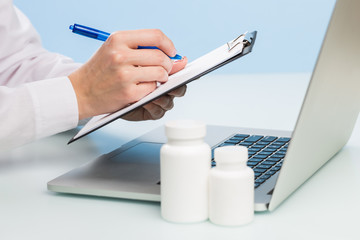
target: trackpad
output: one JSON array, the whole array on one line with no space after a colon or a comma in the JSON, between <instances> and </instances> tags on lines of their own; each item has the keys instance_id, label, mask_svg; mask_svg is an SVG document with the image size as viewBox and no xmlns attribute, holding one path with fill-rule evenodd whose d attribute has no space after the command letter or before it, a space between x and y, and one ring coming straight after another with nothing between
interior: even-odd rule
<instances>
[{"instance_id":1,"label":"trackpad","mask_svg":"<svg viewBox=\"0 0 360 240\"><path fill-rule=\"evenodd\" d=\"M155 185L160 180L160 149L162 145L161 143L151 143L143 142L145 143L140 143L116 155L109 158L105 155L94 162L88 167L87 175L91 172L91 176L103 181L110 180L115 180L118 182L132 183L147 182Z\"/></svg>"},{"instance_id":2,"label":"trackpad","mask_svg":"<svg viewBox=\"0 0 360 240\"><path fill-rule=\"evenodd\" d=\"M140 143L112 157L111 160L117 162L133 162L148 164L159 164L160 160L160 149L162 145L163 144L157 143L151 143L143 142L145 143Z\"/></svg>"}]
</instances>

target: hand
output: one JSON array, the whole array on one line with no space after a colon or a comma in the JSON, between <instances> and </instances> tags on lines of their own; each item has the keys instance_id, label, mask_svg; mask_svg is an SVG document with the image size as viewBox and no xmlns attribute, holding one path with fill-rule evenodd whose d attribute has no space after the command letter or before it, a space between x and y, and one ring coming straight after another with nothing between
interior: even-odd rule
<instances>
[{"instance_id":1,"label":"hand","mask_svg":"<svg viewBox=\"0 0 360 240\"><path fill-rule=\"evenodd\" d=\"M113 33L88 62L69 76L77 97L79 113L79 119L82 119L101 114L113 112L139 100L151 92L156 88L158 82L163 83L168 80L168 76L174 66L174 71L185 66L186 59L182 61L178 65L173 63L168 56L175 56L176 52L174 45L160 30L136 30L132 31L121 31ZM165 100L161 98L153 102L156 105L161 106L166 109L170 107L169 98ZM138 46L155 46L162 50L146 49L137 49ZM173 98L174 94L167 97ZM150 106L147 106L151 113Z\"/></svg>"},{"instance_id":2,"label":"hand","mask_svg":"<svg viewBox=\"0 0 360 240\"><path fill-rule=\"evenodd\" d=\"M133 121L152 120L156 120L162 118L167 111L172 109L174 105L173 99L176 97L181 97L185 95L186 89L186 84L176 89L157 99L152 102L145 105L130 112L121 118L126 120ZM175 61L172 69L170 75L177 72L181 70L186 66L187 62L187 58L185 57L179 61Z\"/></svg>"},{"instance_id":3,"label":"hand","mask_svg":"<svg viewBox=\"0 0 360 240\"><path fill-rule=\"evenodd\" d=\"M172 109L174 105L173 101L174 97L183 97L186 91L186 85L184 85L155 100L152 102L134 110L122 117L123 119L132 121L153 120L159 119L164 116L165 112Z\"/></svg>"}]
</instances>

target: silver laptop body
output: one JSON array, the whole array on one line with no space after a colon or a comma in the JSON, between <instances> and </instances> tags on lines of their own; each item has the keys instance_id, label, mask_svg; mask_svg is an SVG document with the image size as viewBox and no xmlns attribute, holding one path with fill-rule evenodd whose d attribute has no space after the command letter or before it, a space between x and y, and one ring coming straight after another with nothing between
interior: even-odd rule
<instances>
[{"instance_id":1,"label":"silver laptop body","mask_svg":"<svg viewBox=\"0 0 360 240\"><path fill-rule=\"evenodd\" d=\"M354 0L337 0L327 31L295 128L293 132L218 126L209 126L206 139L210 146L215 147L235 134L242 134L287 137L292 137L287 152L280 171L279 171L255 190L255 211L273 210L342 148L348 140L351 134L360 110L360 30L358 26L360 22L360 1ZM166 141L162 126L124 145L117 149L48 182L48 189L57 192L154 201L160 201L160 188L159 181L160 177L159 154L161 145Z\"/></svg>"}]
</instances>

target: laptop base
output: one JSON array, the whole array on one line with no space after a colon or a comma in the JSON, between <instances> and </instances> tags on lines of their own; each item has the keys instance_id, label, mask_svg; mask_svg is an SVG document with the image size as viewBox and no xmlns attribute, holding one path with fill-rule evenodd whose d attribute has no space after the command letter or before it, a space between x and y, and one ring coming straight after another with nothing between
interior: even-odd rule
<instances>
[{"instance_id":1,"label":"laptop base","mask_svg":"<svg viewBox=\"0 0 360 240\"><path fill-rule=\"evenodd\" d=\"M48 184L48 189L55 192L97 196L130 199L152 201L160 201L160 164L159 159L161 146L166 140L163 126L162 126L124 145L119 148L92 161L52 180ZM287 137L291 137L291 132L285 131L280 131L217 126L208 126L205 141L212 147L216 146L233 135L239 133L243 134ZM266 211L271 198L271 192L275 185L278 173L257 188L255 190L255 211Z\"/></svg>"}]
</instances>

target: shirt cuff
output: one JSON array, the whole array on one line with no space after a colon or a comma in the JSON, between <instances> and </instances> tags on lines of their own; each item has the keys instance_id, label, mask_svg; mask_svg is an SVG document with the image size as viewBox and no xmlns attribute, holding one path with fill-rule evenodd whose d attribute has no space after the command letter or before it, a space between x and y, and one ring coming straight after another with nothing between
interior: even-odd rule
<instances>
[{"instance_id":1,"label":"shirt cuff","mask_svg":"<svg viewBox=\"0 0 360 240\"><path fill-rule=\"evenodd\" d=\"M34 104L35 116L35 138L37 139L49 136L61 132L74 128L78 125L79 117L76 95L70 81L67 77L61 77L34 82L26 84Z\"/></svg>"}]
</instances>

